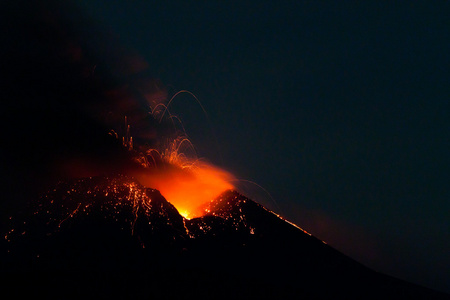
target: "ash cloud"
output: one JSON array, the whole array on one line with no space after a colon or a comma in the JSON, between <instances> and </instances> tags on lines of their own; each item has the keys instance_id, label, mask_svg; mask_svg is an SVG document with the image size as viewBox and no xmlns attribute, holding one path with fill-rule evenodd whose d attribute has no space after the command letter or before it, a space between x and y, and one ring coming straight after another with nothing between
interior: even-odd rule
<instances>
[{"instance_id":1,"label":"ash cloud","mask_svg":"<svg viewBox=\"0 0 450 300\"><path fill-rule=\"evenodd\" d=\"M167 97L167 90L160 81L150 76L147 62L135 52L122 46L114 35L78 10L76 6L48 1L44 3L25 3L9 1L3 4L1 20L3 30L1 34L2 42L1 54L2 60L1 77L2 83L2 99L1 122L4 144L1 157L4 188L12 194L25 184L32 190L42 190L48 181L64 174L64 167L60 166L61 161L78 166L79 170L88 169L91 162L95 161L97 169L111 169L110 162L115 161L119 167L129 159L119 143L106 133L112 129L120 133L123 126L123 117L127 115L135 140L144 139L151 145L157 136L153 129L155 122L149 118L146 107L165 101Z\"/></svg>"},{"instance_id":2,"label":"ash cloud","mask_svg":"<svg viewBox=\"0 0 450 300\"><path fill-rule=\"evenodd\" d=\"M150 76L147 62L135 52L120 45L119 40L71 6L64 6L55 4L50 8L43 4L28 5L24 10L20 4L9 4L8 17L2 21L9 24L4 36L2 79L5 83L3 93L5 101L2 119L6 128L6 138L15 150L27 148L17 154L36 153L46 156L54 156L52 148L63 152L80 151L100 146L103 142L98 137L98 133L110 128L119 131L126 114L137 139L141 133L146 139L152 140L151 130L143 124L148 116L146 107L165 101L167 97L167 91L160 81Z\"/></svg>"},{"instance_id":3,"label":"ash cloud","mask_svg":"<svg viewBox=\"0 0 450 300\"><path fill-rule=\"evenodd\" d=\"M233 179L232 175L205 162L196 162L195 168L188 170L170 162L158 162L158 167L145 175L142 166L136 162L136 152L146 153L147 149L168 147L165 143L177 139L181 130L174 119L164 118L162 122L154 117L162 114L169 95L168 88L159 80L153 77L148 62L135 51L124 46L111 30L91 19L75 5L55 3L24 5L20 3L10 3L2 20L9 29L2 37L4 41L2 77L6 87L3 92L5 103L1 118L6 146L2 154L3 178L7 178L3 183L8 192L7 211L13 211L55 184L59 179L87 177L111 173L126 173L138 177L145 184L172 194L176 183L184 186L195 181L197 189L232 188L231 184L206 184L207 177L225 181ZM162 182L168 178L173 181L172 187ZM125 149L132 145L137 150L133 153ZM161 154L152 156L156 168L155 158L161 160ZM160 108L155 111L151 114L151 108ZM27 191L23 191L23 186L28 186Z\"/></svg>"}]
</instances>

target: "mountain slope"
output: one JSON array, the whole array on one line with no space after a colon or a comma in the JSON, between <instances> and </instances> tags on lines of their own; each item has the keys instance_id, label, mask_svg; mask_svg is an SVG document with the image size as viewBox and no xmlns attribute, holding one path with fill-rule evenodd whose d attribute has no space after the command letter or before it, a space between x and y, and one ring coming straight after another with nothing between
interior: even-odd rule
<instances>
[{"instance_id":1,"label":"mountain slope","mask_svg":"<svg viewBox=\"0 0 450 300\"><path fill-rule=\"evenodd\" d=\"M182 217L173 205L166 201L158 191L144 187L131 178L121 175L106 177L94 177L61 182L21 215L11 218L11 227L6 235L6 248L2 256L3 283L7 283L7 290L15 293L20 292L19 287L25 285L43 294L72 296L76 298L97 295L115 298L137 296L176 297L190 295L218 298L233 297L254 297L261 298L300 297L308 299L325 299L338 296L357 299L377 298L446 299L444 295L374 272L330 247L316 238L253 201L234 191L227 191L204 207L205 216L189 220Z\"/></svg>"}]
</instances>

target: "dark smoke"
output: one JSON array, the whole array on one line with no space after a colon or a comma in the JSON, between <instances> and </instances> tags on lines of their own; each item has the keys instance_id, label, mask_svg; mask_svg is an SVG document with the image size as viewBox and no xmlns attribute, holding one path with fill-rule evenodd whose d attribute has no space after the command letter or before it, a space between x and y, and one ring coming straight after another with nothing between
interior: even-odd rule
<instances>
[{"instance_id":1,"label":"dark smoke","mask_svg":"<svg viewBox=\"0 0 450 300\"><path fill-rule=\"evenodd\" d=\"M150 70L147 62L133 50L121 45L120 40L109 30L88 17L76 5L51 1L40 3L27 3L8 1L2 3L1 15L2 34L1 58L2 106L0 117L3 143L1 157L3 190L7 192L3 213L15 210L31 198L45 190L59 178L95 175L119 170L129 164L130 158L119 139L126 134L124 119L127 115L127 123L131 128L135 144L154 146L158 137L156 121L148 114L149 108L167 100L168 90L159 80L150 76ZM113 129L119 138L107 134ZM159 127L166 130L164 124Z\"/></svg>"}]
</instances>

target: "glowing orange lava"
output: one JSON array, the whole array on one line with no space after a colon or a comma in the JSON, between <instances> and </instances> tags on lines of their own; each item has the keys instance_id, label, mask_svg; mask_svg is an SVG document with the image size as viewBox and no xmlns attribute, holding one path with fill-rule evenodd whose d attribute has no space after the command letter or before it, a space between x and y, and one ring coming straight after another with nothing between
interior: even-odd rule
<instances>
[{"instance_id":1,"label":"glowing orange lava","mask_svg":"<svg viewBox=\"0 0 450 300\"><path fill-rule=\"evenodd\" d=\"M158 149L149 149L145 146L134 145L127 117L125 117L125 124L126 132L122 138L122 145L133 154L134 159L142 168L132 169L130 175L137 179L143 186L159 190L168 201L176 207L180 214L186 218L199 217L205 213L201 210L209 202L213 200L226 190L234 189L232 182L236 182L236 178L228 172L198 159L196 151L188 137L180 120L169 112L169 107L178 94L185 93L193 97L201 108L207 118L207 113L195 95L188 91L183 90L178 92L169 100L167 104L159 103L152 107L149 113L160 124L165 121L172 125L175 132L175 137L165 136L164 141L160 141ZM118 134L113 131L111 135L118 138ZM177 125L182 126L178 130ZM174 121L178 120L179 124Z\"/></svg>"},{"instance_id":2,"label":"glowing orange lava","mask_svg":"<svg viewBox=\"0 0 450 300\"><path fill-rule=\"evenodd\" d=\"M201 207L217 197L226 190L234 188L230 182L235 178L229 173L225 171L206 163L197 163L191 167L185 168L172 164L166 164L164 168L152 169L144 169L133 175L142 185L159 190L164 197L172 204L176 207L180 214L187 218L200 217L203 213Z\"/></svg>"}]
</instances>

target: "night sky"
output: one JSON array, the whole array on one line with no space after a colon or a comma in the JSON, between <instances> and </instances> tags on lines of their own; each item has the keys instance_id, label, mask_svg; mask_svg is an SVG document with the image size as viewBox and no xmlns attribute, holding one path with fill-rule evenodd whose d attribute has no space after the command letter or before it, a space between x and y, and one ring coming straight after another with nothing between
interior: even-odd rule
<instances>
[{"instance_id":1,"label":"night sky","mask_svg":"<svg viewBox=\"0 0 450 300\"><path fill-rule=\"evenodd\" d=\"M450 120L450 2L446 1L345 1L235 1L175 2L165 3L114 1L83 1L79 6L85 15L120 38L120 42L140 54L148 62L151 75L161 80L171 91L188 90L197 96L208 114L188 95L181 95L172 103L171 112L179 116L200 155L241 178L255 182L268 191L278 204L253 184L242 184L250 195L337 249L376 270L436 289L450 292L450 180Z\"/></svg>"}]
</instances>

